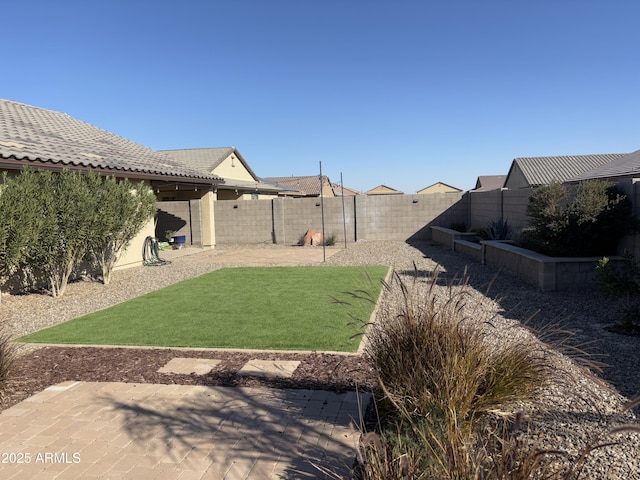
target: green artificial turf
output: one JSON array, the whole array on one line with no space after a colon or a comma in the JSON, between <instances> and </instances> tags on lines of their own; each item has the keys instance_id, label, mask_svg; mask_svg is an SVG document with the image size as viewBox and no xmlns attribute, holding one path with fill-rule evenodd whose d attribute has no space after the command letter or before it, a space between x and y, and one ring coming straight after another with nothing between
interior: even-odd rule
<instances>
[{"instance_id":1,"label":"green artificial turf","mask_svg":"<svg viewBox=\"0 0 640 480\"><path fill-rule=\"evenodd\" d=\"M388 267L258 267L226 268L184 281L117 305L23 337L19 341L41 343L122 345L181 347L206 347L263 349L357 351L360 339L351 337L363 329L352 324L354 318L368 321L374 307L372 302L351 299L347 293L366 292L374 301L378 298ZM333 299L348 301L349 305L340 304Z\"/></svg>"}]
</instances>

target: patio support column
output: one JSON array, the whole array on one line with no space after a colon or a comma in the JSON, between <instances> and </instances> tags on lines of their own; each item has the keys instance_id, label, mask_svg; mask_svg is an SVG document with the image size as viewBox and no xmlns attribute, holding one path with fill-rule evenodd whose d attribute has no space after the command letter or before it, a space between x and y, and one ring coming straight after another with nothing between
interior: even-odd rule
<instances>
[{"instance_id":1,"label":"patio support column","mask_svg":"<svg viewBox=\"0 0 640 480\"><path fill-rule=\"evenodd\" d=\"M214 203L217 199L217 193L213 190L209 190L201 199L201 211L202 233L202 244L203 248L211 248L215 247L216 241L215 226Z\"/></svg>"}]
</instances>

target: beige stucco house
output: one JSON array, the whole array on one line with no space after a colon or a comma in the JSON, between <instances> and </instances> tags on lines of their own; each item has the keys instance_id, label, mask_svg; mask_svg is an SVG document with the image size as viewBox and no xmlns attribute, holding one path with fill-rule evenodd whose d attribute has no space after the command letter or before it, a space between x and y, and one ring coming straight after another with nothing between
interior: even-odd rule
<instances>
[{"instance_id":1,"label":"beige stucco house","mask_svg":"<svg viewBox=\"0 0 640 480\"><path fill-rule=\"evenodd\" d=\"M442 182L437 182L416 192L418 194L422 194L443 193L457 193L462 192L462 190Z\"/></svg>"},{"instance_id":2,"label":"beige stucco house","mask_svg":"<svg viewBox=\"0 0 640 480\"><path fill-rule=\"evenodd\" d=\"M178 161L204 174L218 176L225 182L217 186L217 200L251 200L277 198L280 188L269 183L263 181L256 175L240 153L235 147L222 147L220 148L208 148L165 150L160 150Z\"/></svg>"},{"instance_id":3,"label":"beige stucco house","mask_svg":"<svg viewBox=\"0 0 640 480\"><path fill-rule=\"evenodd\" d=\"M385 185L380 185L378 186L365 192L365 195L395 195L402 194L404 193L400 191L392 188Z\"/></svg>"},{"instance_id":4,"label":"beige stucco house","mask_svg":"<svg viewBox=\"0 0 640 480\"><path fill-rule=\"evenodd\" d=\"M24 166L60 172L63 168L90 171L145 183L153 188L159 198L169 193L174 200L187 200L197 203L199 214L200 242L203 247L215 246L214 203L217 191L224 182L222 178L210 172L203 172L173 158L165 153L159 152L74 118L64 113L28 105L13 101L0 99L0 171L19 172ZM116 268L139 265L142 261L142 248L145 237L156 235L153 218L132 242Z\"/></svg>"}]
</instances>

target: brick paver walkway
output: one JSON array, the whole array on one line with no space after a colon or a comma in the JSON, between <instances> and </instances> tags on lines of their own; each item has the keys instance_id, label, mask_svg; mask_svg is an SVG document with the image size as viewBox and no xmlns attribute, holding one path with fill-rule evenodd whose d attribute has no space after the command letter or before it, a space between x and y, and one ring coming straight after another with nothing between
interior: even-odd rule
<instances>
[{"instance_id":1,"label":"brick paver walkway","mask_svg":"<svg viewBox=\"0 0 640 480\"><path fill-rule=\"evenodd\" d=\"M279 478L297 479L326 477L313 465L319 465L347 478L354 459L354 447L359 434L353 421L358 419L362 402L368 402L368 396L351 392L339 394L324 391L112 383L69 382L50 388L0 413L0 478L5 479L180 479L256 479Z\"/></svg>"}]
</instances>

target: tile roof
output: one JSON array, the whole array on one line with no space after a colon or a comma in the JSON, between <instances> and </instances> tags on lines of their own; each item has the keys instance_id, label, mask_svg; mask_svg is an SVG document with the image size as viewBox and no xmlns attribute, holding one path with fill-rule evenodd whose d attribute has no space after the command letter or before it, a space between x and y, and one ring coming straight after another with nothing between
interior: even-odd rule
<instances>
[{"instance_id":1,"label":"tile roof","mask_svg":"<svg viewBox=\"0 0 640 480\"><path fill-rule=\"evenodd\" d=\"M314 175L312 176L301 176L279 177L266 177L262 179L267 182L280 185L296 191L302 196L320 196L321 193L320 188L319 175ZM323 185L331 185L327 176L323 176ZM286 191L285 193L290 193L290 191Z\"/></svg>"},{"instance_id":2,"label":"tile roof","mask_svg":"<svg viewBox=\"0 0 640 480\"><path fill-rule=\"evenodd\" d=\"M357 191L357 190L346 187L341 186L340 184L332 183L331 186L334 191L335 196L354 196L361 195L361 192Z\"/></svg>"},{"instance_id":3,"label":"tile roof","mask_svg":"<svg viewBox=\"0 0 640 480\"><path fill-rule=\"evenodd\" d=\"M169 156L74 118L64 113L53 111L8 100L0 99L0 163L6 168L19 168L23 165L70 167L107 171L112 174L138 178L150 178L164 180L196 181L209 184L222 182L219 177L209 174L204 174L173 159Z\"/></svg>"},{"instance_id":4,"label":"tile roof","mask_svg":"<svg viewBox=\"0 0 640 480\"><path fill-rule=\"evenodd\" d=\"M504 186L505 181L507 177L506 175L492 175L490 176L478 176L475 188L474 187L473 191L488 191L500 189Z\"/></svg>"},{"instance_id":5,"label":"tile roof","mask_svg":"<svg viewBox=\"0 0 640 480\"><path fill-rule=\"evenodd\" d=\"M231 178L225 178L225 183L219 187L223 189L235 189L245 191L258 191L264 193L276 194L280 189L272 184L264 181L257 177L249 165L235 147L216 147L212 148L179 149L171 150L163 150L161 151L184 164L196 169L203 174L210 174L225 160L233 153L238 160L255 180L255 181L240 180Z\"/></svg>"},{"instance_id":6,"label":"tile roof","mask_svg":"<svg viewBox=\"0 0 640 480\"><path fill-rule=\"evenodd\" d=\"M595 155L557 156L541 157L526 157L514 159L509 173L510 175L515 165L519 167L530 186L536 186L549 184L554 181L563 182L583 173L611 162L627 154L597 154ZM508 177L504 185L508 184L509 179Z\"/></svg>"},{"instance_id":7,"label":"tile roof","mask_svg":"<svg viewBox=\"0 0 640 480\"><path fill-rule=\"evenodd\" d=\"M216 148L203 148L185 149L161 150L161 152L181 161L186 162L193 167L203 172L210 173L222 163L227 158L233 153L242 160L245 166L254 177L255 176L247 164L243 160L241 156L234 147L218 147Z\"/></svg>"},{"instance_id":8,"label":"tile roof","mask_svg":"<svg viewBox=\"0 0 640 480\"><path fill-rule=\"evenodd\" d=\"M577 181L591 179L613 178L627 176L640 176L640 150L624 155L606 164L578 175L569 179L569 181Z\"/></svg>"}]
</instances>

